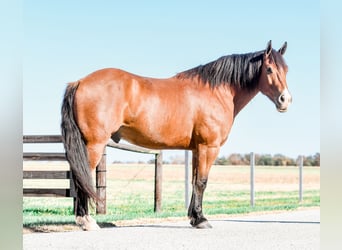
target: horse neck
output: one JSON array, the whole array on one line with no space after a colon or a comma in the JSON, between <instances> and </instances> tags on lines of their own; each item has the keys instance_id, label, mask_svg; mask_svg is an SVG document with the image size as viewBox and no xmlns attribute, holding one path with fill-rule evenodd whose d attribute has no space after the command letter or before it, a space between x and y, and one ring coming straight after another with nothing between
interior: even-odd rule
<instances>
[{"instance_id":1,"label":"horse neck","mask_svg":"<svg viewBox=\"0 0 342 250\"><path fill-rule=\"evenodd\" d=\"M258 93L259 91L259 89L257 88L253 90L243 89L239 89L235 88L234 92L233 90L234 114L234 118Z\"/></svg>"}]
</instances>

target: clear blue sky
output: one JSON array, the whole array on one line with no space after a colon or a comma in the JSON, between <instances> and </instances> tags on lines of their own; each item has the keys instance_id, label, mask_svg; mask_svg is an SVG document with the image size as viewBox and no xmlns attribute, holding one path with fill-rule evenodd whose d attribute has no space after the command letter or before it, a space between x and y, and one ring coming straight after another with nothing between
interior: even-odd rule
<instances>
[{"instance_id":1,"label":"clear blue sky","mask_svg":"<svg viewBox=\"0 0 342 250\"><path fill-rule=\"evenodd\" d=\"M133 73L153 77L169 77L179 72L216 59L221 56L236 53L244 53L265 49L267 43L270 39L277 50L285 40L288 44L285 59L289 67L287 79L289 89L293 97L293 103L286 114L278 113L268 98L260 94L247 105L236 118L228 140L221 150L220 155L224 156L234 153L280 153L294 158L301 154L313 154L320 151L320 44L319 1L234 1L128 1L24 1L23 92L23 134L60 134L60 109L62 98L67 82L74 81L100 68L109 67L120 68ZM109 150L108 160L150 159L151 156L132 154L116 150ZM183 154L179 151L167 151L166 158L174 154Z\"/></svg>"}]
</instances>

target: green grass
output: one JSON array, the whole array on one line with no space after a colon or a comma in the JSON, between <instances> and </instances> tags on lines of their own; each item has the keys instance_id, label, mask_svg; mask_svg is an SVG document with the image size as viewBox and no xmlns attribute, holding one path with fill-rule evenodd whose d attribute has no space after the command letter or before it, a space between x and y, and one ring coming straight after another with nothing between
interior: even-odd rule
<instances>
[{"instance_id":1,"label":"green grass","mask_svg":"<svg viewBox=\"0 0 342 250\"><path fill-rule=\"evenodd\" d=\"M245 191L231 192L226 192L225 198L222 194L220 199L209 201L204 200L203 205L204 213L209 215L222 214L237 214L261 211L288 210L296 209L300 207L311 207L320 205L320 195L318 190L314 191L308 191L304 192L304 202L298 203L298 196L297 192L256 192L255 207L250 207L249 193ZM114 203L107 203L107 215L95 215L98 222L114 222L120 220L129 220L141 218L153 218L182 217L186 216L186 210L184 206L184 201L180 198L177 200L163 200L162 212L157 214L153 212L153 198L146 199L146 197L137 195L131 195L124 198L118 203L119 196ZM28 227L52 224L74 224L74 219L72 203L72 199L64 198L60 198L57 200L53 198L24 198L23 221L23 225Z\"/></svg>"},{"instance_id":2,"label":"green grass","mask_svg":"<svg viewBox=\"0 0 342 250\"><path fill-rule=\"evenodd\" d=\"M248 171L244 168L225 168L221 167L216 170L217 174L215 178L215 171L213 171L212 179L209 178L208 187L204 195L203 210L205 215L211 215L224 214L226 215L248 213L262 211L291 210L303 207L315 207L320 206L320 201L319 178L317 184L311 181L304 185L303 202L299 203L298 198L298 183L282 184L277 180L273 180L274 183L269 187L270 183L261 183L257 181L255 197L255 207L250 207L250 197L248 179ZM116 178L107 178L107 215L96 215L93 208L91 213L99 223L113 223L120 220L130 220L144 218L186 217L187 213L184 203L184 181L176 176L167 176L170 169L166 168L163 182L162 199L162 212L158 213L154 213L153 194L154 187L153 180L153 169L146 168L146 171L151 171L151 176L143 178L137 175L134 179ZM33 227L47 225L74 224L73 203L71 198L51 198L23 197L23 227ZM261 169L263 177L268 174L274 179L274 173L288 177L297 173L297 169L283 169L283 171L276 169ZM225 175L220 179L219 177L226 174L233 173L238 173L246 174L247 178L240 176L240 180L232 179L237 183L235 184L230 181L225 181ZM307 176L315 176L316 183L319 176L319 170L308 169ZM141 167L132 168L134 176L134 171L141 171ZM181 166L179 169L171 170L183 173Z\"/></svg>"}]
</instances>

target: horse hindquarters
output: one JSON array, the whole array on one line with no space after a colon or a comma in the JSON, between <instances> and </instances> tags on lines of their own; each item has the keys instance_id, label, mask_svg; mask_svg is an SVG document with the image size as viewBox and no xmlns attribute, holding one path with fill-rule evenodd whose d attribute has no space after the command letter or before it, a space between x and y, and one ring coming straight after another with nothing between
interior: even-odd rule
<instances>
[{"instance_id":1,"label":"horse hindquarters","mask_svg":"<svg viewBox=\"0 0 342 250\"><path fill-rule=\"evenodd\" d=\"M76 91L78 87L78 83L73 83L68 85L64 97L62 107L62 121L61 125L62 137L67 159L69 163L73 176L76 192L76 203L75 214L77 223L81 225L83 229L87 230L96 229L98 228L97 224L88 215L88 202L90 199L97 200L97 196L94 190L89 166L87 149L84 141L83 141L81 133L76 123L74 116L74 99Z\"/></svg>"}]
</instances>

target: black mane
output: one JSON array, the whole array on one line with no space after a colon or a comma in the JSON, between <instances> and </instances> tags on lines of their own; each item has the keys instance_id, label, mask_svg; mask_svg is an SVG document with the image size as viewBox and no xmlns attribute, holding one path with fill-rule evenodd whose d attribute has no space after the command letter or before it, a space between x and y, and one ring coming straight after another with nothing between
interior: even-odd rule
<instances>
[{"instance_id":1,"label":"black mane","mask_svg":"<svg viewBox=\"0 0 342 250\"><path fill-rule=\"evenodd\" d=\"M263 57L265 50L256 52L244 54L235 54L222 57L205 65L201 65L177 74L177 77L182 78L192 78L197 77L205 84L209 84L212 89L221 85L233 85L242 88L253 89L257 86L261 71L261 66L263 62ZM272 51L272 55L277 65L281 65L285 64L281 55L273 49Z\"/></svg>"}]
</instances>

